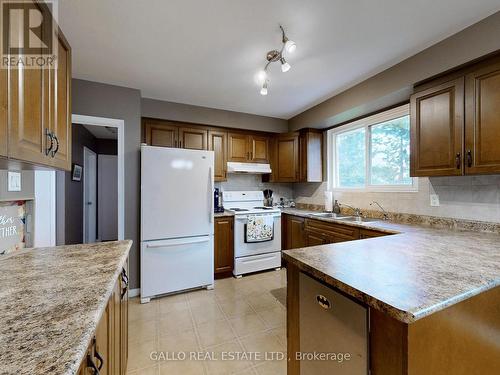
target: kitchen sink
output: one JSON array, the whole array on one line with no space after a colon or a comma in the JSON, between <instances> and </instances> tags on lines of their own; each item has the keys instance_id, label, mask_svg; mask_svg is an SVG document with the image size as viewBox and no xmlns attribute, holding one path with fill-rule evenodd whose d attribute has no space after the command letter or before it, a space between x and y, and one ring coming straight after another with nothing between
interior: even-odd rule
<instances>
[{"instance_id":1,"label":"kitchen sink","mask_svg":"<svg viewBox=\"0 0 500 375\"><path fill-rule=\"evenodd\" d=\"M380 221L380 219L372 218L353 217L352 216L350 217L340 218L340 220L354 222L369 222Z\"/></svg>"},{"instance_id":2,"label":"kitchen sink","mask_svg":"<svg viewBox=\"0 0 500 375\"><path fill-rule=\"evenodd\" d=\"M326 218L340 219L343 220L347 218L351 218L351 216L348 216L339 214L324 212L320 213L314 213L310 215L312 216Z\"/></svg>"}]
</instances>

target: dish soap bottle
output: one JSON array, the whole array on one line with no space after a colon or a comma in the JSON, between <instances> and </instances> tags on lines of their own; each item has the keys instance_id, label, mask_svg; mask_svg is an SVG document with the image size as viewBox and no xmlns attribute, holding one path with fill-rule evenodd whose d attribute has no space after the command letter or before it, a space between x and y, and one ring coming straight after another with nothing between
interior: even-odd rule
<instances>
[{"instance_id":1,"label":"dish soap bottle","mask_svg":"<svg viewBox=\"0 0 500 375\"><path fill-rule=\"evenodd\" d=\"M338 202L338 200L335 200L333 208L333 212L336 214L340 214L341 210L340 206Z\"/></svg>"}]
</instances>

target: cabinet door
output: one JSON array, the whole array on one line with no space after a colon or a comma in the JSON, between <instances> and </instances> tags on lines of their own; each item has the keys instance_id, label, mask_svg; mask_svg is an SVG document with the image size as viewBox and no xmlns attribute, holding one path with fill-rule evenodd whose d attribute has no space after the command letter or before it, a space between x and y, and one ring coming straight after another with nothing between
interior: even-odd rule
<instances>
[{"instance_id":1,"label":"cabinet door","mask_svg":"<svg viewBox=\"0 0 500 375\"><path fill-rule=\"evenodd\" d=\"M315 130L308 129L308 130L301 131L299 138L300 156L300 182L322 182L323 178L323 147L322 149L323 139L322 132Z\"/></svg>"},{"instance_id":2,"label":"cabinet door","mask_svg":"<svg viewBox=\"0 0 500 375\"><path fill-rule=\"evenodd\" d=\"M7 69L0 69L0 156L7 156L8 151L7 147L8 133L8 126L7 128L8 120L8 104L7 75Z\"/></svg>"},{"instance_id":3,"label":"cabinet door","mask_svg":"<svg viewBox=\"0 0 500 375\"><path fill-rule=\"evenodd\" d=\"M214 151L214 177L215 181L226 181L227 156L227 133L218 131L214 131L210 130L208 133L208 149Z\"/></svg>"},{"instance_id":4,"label":"cabinet door","mask_svg":"<svg viewBox=\"0 0 500 375\"><path fill-rule=\"evenodd\" d=\"M450 176L463 174L463 139L464 117L464 80L461 78L411 95L411 147L410 158L411 176L417 177L426 176Z\"/></svg>"},{"instance_id":5,"label":"cabinet door","mask_svg":"<svg viewBox=\"0 0 500 375\"><path fill-rule=\"evenodd\" d=\"M276 142L277 142L276 148L277 148L276 156L277 170L278 168L276 182L294 182L298 181L299 175L299 146L298 135L287 135L283 136L279 136Z\"/></svg>"},{"instance_id":6,"label":"cabinet door","mask_svg":"<svg viewBox=\"0 0 500 375\"><path fill-rule=\"evenodd\" d=\"M465 137L465 166L467 174L500 173L500 61L482 68L466 76L465 100L466 106Z\"/></svg>"},{"instance_id":7,"label":"cabinet door","mask_svg":"<svg viewBox=\"0 0 500 375\"><path fill-rule=\"evenodd\" d=\"M327 242L326 241L323 235L319 233L317 233L313 231L306 230L305 233L305 242L307 247L312 246L316 246L323 245Z\"/></svg>"},{"instance_id":8,"label":"cabinet door","mask_svg":"<svg viewBox=\"0 0 500 375\"><path fill-rule=\"evenodd\" d=\"M207 150L207 129L201 129L185 127L179 127L179 140L178 147L180 148L200 150Z\"/></svg>"},{"instance_id":9,"label":"cabinet door","mask_svg":"<svg viewBox=\"0 0 500 375\"><path fill-rule=\"evenodd\" d=\"M220 273L233 272L234 260L233 222L233 217L222 217L215 219L214 238L214 248L215 252L214 257L214 270L216 274Z\"/></svg>"},{"instance_id":10,"label":"cabinet door","mask_svg":"<svg viewBox=\"0 0 500 375\"><path fill-rule=\"evenodd\" d=\"M45 84L49 85L42 69L20 69L10 68L8 74L9 115L10 119L9 140L8 139L9 157L39 164L51 164L52 160L45 155L45 130L48 130L49 124L43 124L43 118L48 108L43 88Z\"/></svg>"},{"instance_id":11,"label":"cabinet door","mask_svg":"<svg viewBox=\"0 0 500 375\"><path fill-rule=\"evenodd\" d=\"M145 140L146 144L153 146L170 147L177 147L178 137L178 130L177 126L171 124L147 120L144 122Z\"/></svg>"},{"instance_id":12,"label":"cabinet door","mask_svg":"<svg viewBox=\"0 0 500 375\"><path fill-rule=\"evenodd\" d=\"M102 375L109 375L113 374L111 365L112 349L112 318L111 320L113 306L109 302L97 326L95 334L95 341L93 349L93 353L94 363L100 367L102 362L102 368L99 373ZM99 357L103 360L98 359Z\"/></svg>"},{"instance_id":13,"label":"cabinet door","mask_svg":"<svg viewBox=\"0 0 500 375\"><path fill-rule=\"evenodd\" d=\"M110 333L112 353L111 358L110 368L112 368L112 374L120 374L121 360L121 287L120 276L115 285L113 293L110 300L110 304L112 304L112 317L111 322L112 328Z\"/></svg>"},{"instance_id":14,"label":"cabinet door","mask_svg":"<svg viewBox=\"0 0 500 375\"><path fill-rule=\"evenodd\" d=\"M247 162L249 158L248 143L248 137L246 134L234 133L228 133L228 161L233 162Z\"/></svg>"},{"instance_id":15,"label":"cabinet door","mask_svg":"<svg viewBox=\"0 0 500 375\"><path fill-rule=\"evenodd\" d=\"M295 216L288 216L287 221L287 227L286 231L287 239L287 249L301 248L306 246L305 235L304 231L305 223L305 219L301 217Z\"/></svg>"},{"instance_id":16,"label":"cabinet door","mask_svg":"<svg viewBox=\"0 0 500 375\"><path fill-rule=\"evenodd\" d=\"M120 375L125 375L126 374L128 359L128 278L126 281L122 279L121 305L120 308L121 314L120 323L121 321L120 334ZM124 267L125 273L126 278L129 275L128 260Z\"/></svg>"},{"instance_id":17,"label":"cabinet door","mask_svg":"<svg viewBox=\"0 0 500 375\"><path fill-rule=\"evenodd\" d=\"M249 160L255 163L269 163L269 137L252 135L249 138L250 155Z\"/></svg>"},{"instance_id":18,"label":"cabinet door","mask_svg":"<svg viewBox=\"0 0 500 375\"><path fill-rule=\"evenodd\" d=\"M51 89L49 94L50 96L50 128L56 138L53 153L53 165L57 168L71 170L71 72L71 49L60 29L57 34L58 47L58 63L57 70L50 70L49 74L51 78L49 79Z\"/></svg>"}]
</instances>

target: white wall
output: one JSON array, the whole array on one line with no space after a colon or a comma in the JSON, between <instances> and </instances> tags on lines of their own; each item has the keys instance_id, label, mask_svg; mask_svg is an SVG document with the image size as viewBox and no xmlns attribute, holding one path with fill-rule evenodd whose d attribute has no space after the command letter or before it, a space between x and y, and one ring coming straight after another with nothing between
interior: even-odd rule
<instances>
[{"instance_id":1,"label":"white wall","mask_svg":"<svg viewBox=\"0 0 500 375\"><path fill-rule=\"evenodd\" d=\"M33 246L38 247L55 246L56 242L56 206L55 197L56 186L55 171L35 171L34 174L35 189L34 210L34 229Z\"/></svg>"}]
</instances>

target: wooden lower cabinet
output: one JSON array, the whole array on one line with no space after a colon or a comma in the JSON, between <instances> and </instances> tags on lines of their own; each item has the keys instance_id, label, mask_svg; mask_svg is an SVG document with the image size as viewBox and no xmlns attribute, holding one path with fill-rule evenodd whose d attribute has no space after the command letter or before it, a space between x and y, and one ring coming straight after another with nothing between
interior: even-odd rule
<instances>
[{"instance_id":1,"label":"wooden lower cabinet","mask_svg":"<svg viewBox=\"0 0 500 375\"><path fill-rule=\"evenodd\" d=\"M234 235L233 231L234 227L234 219L231 215L226 217L219 217L215 218L214 239L214 272L216 277L220 277L231 276L234 266Z\"/></svg>"},{"instance_id":2,"label":"wooden lower cabinet","mask_svg":"<svg viewBox=\"0 0 500 375\"><path fill-rule=\"evenodd\" d=\"M282 247L285 250L297 248L301 248L306 246L305 219L305 218L297 216L289 215L282 215L283 225L283 231L282 236L283 240Z\"/></svg>"},{"instance_id":3,"label":"wooden lower cabinet","mask_svg":"<svg viewBox=\"0 0 500 375\"><path fill-rule=\"evenodd\" d=\"M97 373L94 369L96 366L100 375L123 375L126 373L128 356L128 263L124 267L115 285L111 296L98 324L95 332L88 349L86 355L81 364L77 375L94 375Z\"/></svg>"}]
</instances>

